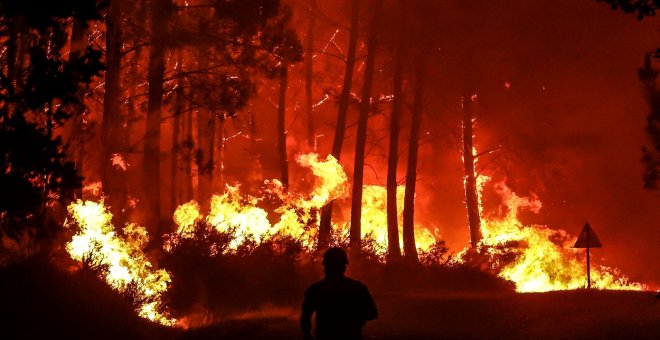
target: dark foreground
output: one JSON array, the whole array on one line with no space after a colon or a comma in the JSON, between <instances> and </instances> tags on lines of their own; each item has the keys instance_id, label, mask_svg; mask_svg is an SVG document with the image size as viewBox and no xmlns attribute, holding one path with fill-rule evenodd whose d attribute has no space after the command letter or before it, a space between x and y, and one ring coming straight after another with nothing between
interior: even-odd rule
<instances>
[{"instance_id":1,"label":"dark foreground","mask_svg":"<svg viewBox=\"0 0 660 340\"><path fill-rule=\"evenodd\" d=\"M660 339L660 299L656 292L580 291L520 294L501 291L491 291L487 293L453 293L449 291L425 294L374 292L380 315L379 319L368 324L364 329L365 339L490 339L495 338L518 339L559 338ZM130 306L96 278L84 275L73 278L53 272L47 267L0 270L0 339L57 338L88 339L302 339L298 324L298 306L294 303L283 306L271 306L229 313L222 319L216 318L210 326L185 330L162 327L145 321L135 316Z\"/></svg>"},{"instance_id":2,"label":"dark foreground","mask_svg":"<svg viewBox=\"0 0 660 340\"><path fill-rule=\"evenodd\" d=\"M376 296L381 314L379 319L368 324L364 331L366 339L490 339L495 338L518 339L557 338L626 339L658 339L660 335L660 300L653 292L579 291L565 291L548 293L457 296ZM243 318L222 323L182 334L185 339L201 339L213 337L255 339L280 338L300 338L296 316L291 310L291 316Z\"/></svg>"}]
</instances>

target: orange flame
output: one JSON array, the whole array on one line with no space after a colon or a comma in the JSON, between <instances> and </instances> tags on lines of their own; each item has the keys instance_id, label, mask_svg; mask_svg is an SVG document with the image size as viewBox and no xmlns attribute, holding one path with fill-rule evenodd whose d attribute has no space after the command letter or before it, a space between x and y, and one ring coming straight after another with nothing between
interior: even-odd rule
<instances>
[{"instance_id":1,"label":"orange flame","mask_svg":"<svg viewBox=\"0 0 660 340\"><path fill-rule=\"evenodd\" d=\"M80 229L65 246L73 260L93 265L99 268L104 268L104 278L109 285L116 290L122 292L133 290L137 312L139 316L165 325L173 325L176 320L169 318L165 312L161 299L162 294L167 290L170 279L169 273L162 269L154 269L142 250L148 239L148 235L145 229L135 224L127 224L123 229L124 238L118 235L115 227L111 222L112 216L101 203L79 200L67 207L74 221L64 224L68 227L75 223Z\"/></svg>"},{"instance_id":2,"label":"orange flame","mask_svg":"<svg viewBox=\"0 0 660 340\"><path fill-rule=\"evenodd\" d=\"M503 182L495 183L495 189L502 198L508 212L502 218L484 218L482 225L483 238L480 244L480 250L489 260L490 266L501 277L515 283L517 292L539 292L582 288L586 286L586 271L582 252L571 247L576 240L563 230L556 230L540 225L525 225L517 219L517 214L522 208L538 213L543 204L535 197L520 197L513 192ZM592 287L599 289L630 290L640 290L644 288L641 284L631 282L617 270L603 266L592 266Z\"/></svg>"},{"instance_id":3,"label":"orange flame","mask_svg":"<svg viewBox=\"0 0 660 340\"><path fill-rule=\"evenodd\" d=\"M321 161L316 153L299 155L296 159L299 165L310 169L315 178L315 185L309 194L302 194L290 191L285 191L281 183L277 180L266 181L265 193L274 195L281 201L281 205L273 210L279 215L279 221L271 225L266 211L258 206L261 199L241 194L238 186L227 186L224 194L212 196L209 214L204 219L199 212L199 205L193 201L183 204L176 209L173 218L179 229L169 237L165 249L171 252L181 239L193 237L195 225L195 221L202 219L218 232L232 235L227 251L232 252L246 242L261 242L269 240L277 235L290 237L299 241L310 252L315 249L320 209L331 200L346 198L348 194L348 179L341 165L333 156L329 155ZM365 185L362 206L362 236L371 238L375 242L374 253L384 260L387 250L386 190L383 186ZM437 239L428 229L416 225L417 243L420 250L427 251ZM333 224L336 236L347 233L349 226L347 221ZM404 187L400 186L397 190L398 207L403 207ZM402 225L402 210L398 210L399 227Z\"/></svg>"}]
</instances>

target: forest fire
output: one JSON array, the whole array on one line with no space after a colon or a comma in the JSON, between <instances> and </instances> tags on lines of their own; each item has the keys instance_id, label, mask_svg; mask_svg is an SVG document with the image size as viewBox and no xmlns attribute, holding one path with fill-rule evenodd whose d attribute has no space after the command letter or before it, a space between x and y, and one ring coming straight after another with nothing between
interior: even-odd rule
<instances>
[{"instance_id":1,"label":"forest fire","mask_svg":"<svg viewBox=\"0 0 660 340\"><path fill-rule=\"evenodd\" d=\"M269 212L258 206L265 196L259 198L241 193L239 186L227 186L225 193L212 196L210 210L205 218L198 203L193 201L180 205L172 215L178 230L165 238L164 249L171 252L184 240L203 234L216 233L227 235L230 240L224 249L213 243L209 252L213 257L225 252L233 252L247 243L259 244L269 240L277 243L277 237L286 237L299 241L311 257L316 246L318 211L331 198L342 198L346 193L346 174L331 155L321 162L316 154L306 154L296 158L300 164L309 168L316 177L315 185L310 194L284 193L277 181L268 182L264 193L275 194L282 202L270 215L280 215L276 224L269 221ZM479 245L479 251L488 270L514 283L518 292L540 292L583 288L585 284L584 264L578 252L571 248L574 239L564 231L536 225L527 226L518 220L517 213L525 208L537 213L543 204L536 198L519 197L502 182L493 185L503 201L506 212L502 217L483 217L483 238ZM69 211L80 230L66 246L72 258L88 266L93 266L104 271L105 278L112 287L123 292L131 290L138 302L136 308L140 316L171 326L175 321L164 314L160 296L167 288L170 277L166 270L155 270L141 249L149 239L145 229L130 223L119 232L110 222L112 217L100 203L79 201L69 207ZM372 251L384 261L387 253L387 240L385 198L385 188L368 184L364 189L363 204L362 231L364 240L373 240ZM642 290L644 285L631 282L616 269L598 266L592 275L594 288L613 290ZM439 239L428 228L416 226L417 252L426 252ZM337 222L335 226L335 243L348 235L349 226L347 222ZM466 254L470 251L467 247L454 260L454 264L463 264ZM404 188L398 187L398 200L402 200ZM480 183L482 189L486 183Z\"/></svg>"},{"instance_id":2,"label":"forest fire","mask_svg":"<svg viewBox=\"0 0 660 340\"><path fill-rule=\"evenodd\" d=\"M503 217L485 218L482 226L483 238L480 244L481 250L488 259L487 264L498 275L515 283L517 292L541 292L585 288L586 278L584 259L580 252L571 247L576 239L562 230L540 225L525 225L517 217L518 212L526 209L537 213L543 204L535 197L520 197L513 192L502 181L494 185L502 200L506 212ZM616 269L600 266L592 274L592 286L598 289L619 290L642 290L645 286L630 281Z\"/></svg>"},{"instance_id":3,"label":"forest fire","mask_svg":"<svg viewBox=\"0 0 660 340\"><path fill-rule=\"evenodd\" d=\"M128 296L132 301L139 316L164 325L172 325L175 320L168 318L163 309L161 295L167 290L170 279L169 273L162 269L155 269L142 250L148 239L148 235L145 229L135 224L128 224L121 230L123 237L111 222L112 216L101 203L80 200L67 207L73 219L64 226L70 226L74 224L79 230L66 245L67 250L73 259L81 262L83 266L103 276L109 285Z\"/></svg>"},{"instance_id":4,"label":"forest fire","mask_svg":"<svg viewBox=\"0 0 660 340\"><path fill-rule=\"evenodd\" d=\"M7 320L9 338L279 338L312 337L311 317L322 318L320 302L324 287L342 282L360 292L350 297L369 308L340 306L357 326L378 318L364 338L543 338L560 323L559 338L645 338L655 336L658 319L659 262L645 260L657 255L660 177L660 59L654 17L660 6L657 0L526 1L348 0L210 0L0 1L0 299L15 318ZM493 316L476 328L475 321L482 315ZM593 314L577 313L586 305Z\"/></svg>"},{"instance_id":5,"label":"forest fire","mask_svg":"<svg viewBox=\"0 0 660 340\"><path fill-rule=\"evenodd\" d=\"M195 228L204 228L204 224L210 227L205 232L215 232L232 235L227 251L233 251L246 242L254 242L259 243L277 236L289 237L299 241L311 255L315 250L320 209L331 200L345 198L347 194L347 176L334 157L330 155L322 162L316 154L303 154L296 157L299 164L310 169L315 178L314 186L309 194L301 194L283 191L278 180L267 181L263 195L275 195L281 205L273 209L274 215L279 215L279 220L271 224L266 210L258 207L258 203L265 199L242 194L239 187L228 185L224 194L212 195L209 214L204 218L197 202L193 201L180 205L176 210L173 217L178 228L168 239L165 245L166 250L171 251L183 239L195 237ZM384 261L387 250L386 209L386 192L384 188L376 185L364 185L363 192L362 238L374 241L372 251ZM416 226L416 238L419 251L427 251L436 240L436 236L424 227ZM339 243L348 236L349 226L348 221L334 223L335 242ZM404 186L399 186L397 192L398 207L402 207L404 191ZM402 220L402 212L400 208L398 212L399 226ZM206 223L198 223L201 219Z\"/></svg>"}]
</instances>

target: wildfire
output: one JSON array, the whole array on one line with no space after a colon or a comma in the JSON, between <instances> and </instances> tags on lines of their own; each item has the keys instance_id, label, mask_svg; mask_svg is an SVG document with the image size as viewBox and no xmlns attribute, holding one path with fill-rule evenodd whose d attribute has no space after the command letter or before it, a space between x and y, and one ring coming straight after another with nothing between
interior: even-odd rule
<instances>
[{"instance_id":1,"label":"wildfire","mask_svg":"<svg viewBox=\"0 0 660 340\"><path fill-rule=\"evenodd\" d=\"M315 250L320 209L331 200L345 198L348 194L347 176L336 159L331 156L322 161L315 153L297 156L298 164L310 170L315 178L313 187L306 193L288 192L278 180L266 181L260 198L242 193L238 185L228 185L224 193L211 196L209 212L203 215L199 203L192 201L182 204L175 211L173 217L178 229L165 237L164 250L171 252L184 240L213 233L227 236L227 245L211 244L210 255L235 252L243 246L250 246L273 240L275 245L282 237L296 240L310 253ZM518 220L517 213L523 209L538 212L543 204L535 197L519 197L502 182L493 185L503 201L504 214L485 217L481 205L481 191L490 177L477 176L483 239L479 242L477 260L481 262L482 268L513 282L518 292L537 292L580 288L585 286L586 276L582 253L572 248L574 239L564 231L537 225L526 226ZM172 325L177 321L168 317L160 297L167 290L170 279L168 272L162 269L154 269L142 250L148 239L147 230L135 224L127 224L119 233L111 222L112 216L101 203L80 200L67 207L74 220L66 225L78 225L79 231L66 246L72 258L99 272L113 288L132 297L138 313L142 317L167 325ZM386 187L366 184L363 189L362 238L366 240L374 254L384 261L387 253L387 239ZM631 282L616 270L602 266L594 266L591 274L593 287L600 289L642 290L642 285ZM416 225L416 243L420 252L430 251L438 240L437 231ZM340 242L348 233L349 223L340 221L333 225L334 243ZM397 190L399 230L399 242L402 243L402 211L405 188L401 186ZM466 248L453 261L459 264L468 262L470 253ZM267 200L277 203L271 216L262 205Z\"/></svg>"},{"instance_id":2,"label":"wildfire","mask_svg":"<svg viewBox=\"0 0 660 340\"><path fill-rule=\"evenodd\" d=\"M502 198L503 204L507 211L502 218L493 217L484 219L482 225L483 240L479 243L482 254L486 256L491 270L501 277L515 283L517 292L540 292L556 290L565 290L583 288L586 284L586 272L582 252L571 247L576 240L563 230L556 230L540 225L525 225L518 220L517 213L523 209L538 213L543 204L535 197L520 197L510 190L502 181L494 185L495 189ZM617 270L603 266L592 266L592 287L600 289L627 290L640 290L644 287L637 283L632 283Z\"/></svg>"},{"instance_id":3,"label":"wildfire","mask_svg":"<svg viewBox=\"0 0 660 340\"><path fill-rule=\"evenodd\" d=\"M331 200L345 198L348 194L348 178L338 161L331 154L321 161L316 153L299 155L296 160L303 167L310 169L315 178L314 186L308 195L284 190L282 184L277 180L265 181L264 195L274 195L281 203L273 211L280 216L276 223L270 224L267 211L257 206L262 199L240 193L239 186L227 186L224 194L211 197L210 211L204 219L200 212L199 204L193 201L179 206L174 213L174 220L178 227L177 231L170 236L165 248L169 252L183 239L193 237L195 229L201 226L197 221L202 220L216 232L232 236L226 251L232 252L248 242L258 243L278 237L289 237L298 241L311 253L315 248L320 209ZM365 185L362 204L362 237L374 240L374 253L384 260L387 250L386 190L383 186ZM418 248L423 251L429 250L437 238L427 229L416 225L416 236ZM347 233L349 228L348 222L340 222L333 225L335 236ZM404 187L400 186L397 190L398 208L403 207ZM400 208L398 212L399 226L402 226L402 212Z\"/></svg>"},{"instance_id":4,"label":"wildfire","mask_svg":"<svg viewBox=\"0 0 660 340\"><path fill-rule=\"evenodd\" d=\"M386 213L387 195L386 188L381 186L373 185L365 185L363 189L362 210L361 224L362 228L362 238L368 237L374 240L376 245L375 250L376 254L384 258L387 252L387 246L388 242L387 233L387 211ZM428 251L435 242L437 238L428 229L418 225L415 225L415 234L416 244L419 251ZM399 229L399 244L401 248L403 244L402 232L403 218L403 203L405 191L405 186L397 186L397 217Z\"/></svg>"},{"instance_id":5,"label":"wildfire","mask_svg":"<svg viewBox=\"0 0 660 340\"><path fill-rule=\"evenodd\" d=\"M163 311L161 296L167 290L170 279L168 272L162 269L154 269L142 250L148 239L148 235L145 229L135 224L127 224L123 229L123 237L118 235L115 227L111 222L112 216L101 203L80 200L68 206L68 210L75 221L65 223L68 228L74 224L80 229L65 246L73 260L79 261L82 265L101 274L110 286L131 298L139 316L166 325L173 325L176 320L167 317L167 313Z\"/></svg>"}]
</instances>

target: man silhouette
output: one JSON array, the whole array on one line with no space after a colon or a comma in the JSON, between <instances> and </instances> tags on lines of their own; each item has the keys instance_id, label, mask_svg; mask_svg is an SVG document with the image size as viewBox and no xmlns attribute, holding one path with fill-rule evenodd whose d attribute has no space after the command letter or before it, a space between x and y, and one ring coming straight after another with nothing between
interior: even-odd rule
<instances>
[{"instance_id":1,"label":"man silhouette","mask_svg":"<svg viewBox=\"0 0 660 340\"><path fill-rule=\"evenodd\" d=\"M325 278L313 284L306 290L302 307L302 312L300 321L302 330L306 339L312 339L311 332L311 320L312 314L316 313L316 339L362 339L361 333L363 325L369 320L377 319L377 311L374 301L365 285L358 281L344 276L348 259L345 251L340 248L330 248L325 253L323 259Z\"/></svg>"}]
</instances>

